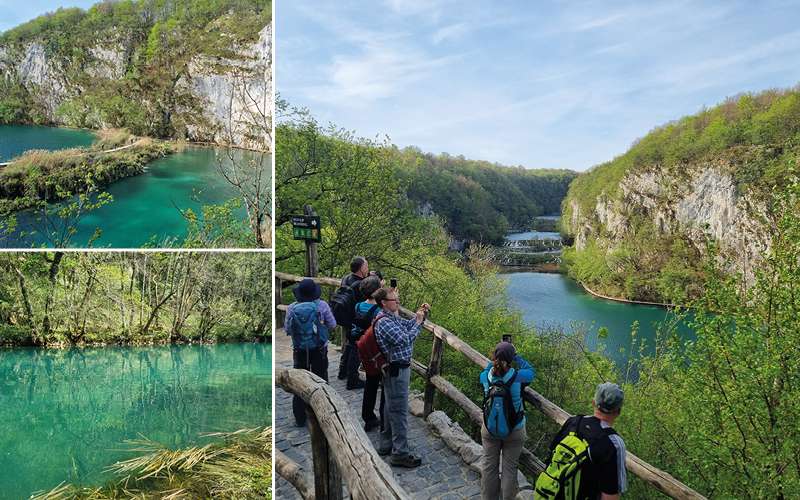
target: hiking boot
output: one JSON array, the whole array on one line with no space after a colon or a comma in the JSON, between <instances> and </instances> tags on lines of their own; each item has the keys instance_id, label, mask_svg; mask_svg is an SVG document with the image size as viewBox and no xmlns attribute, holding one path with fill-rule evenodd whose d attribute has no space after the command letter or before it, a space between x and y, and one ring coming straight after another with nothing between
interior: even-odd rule
<instances>
[{"instance_id":1,"label":"hiking boot","mask_svg":"<svg viewBox=\"0 0 800 500\"><path fill-rule=\"evenodd\" d=\"M381 424L380 419L376 418L374 419L369 421L365 423L364 428L365 432L369 432L374 429L378 428L379 430Z\"/></svg>"},{"instance_id":2,"label":"hiking boot","mask_svg":"<svg viewBox=\"0 0 800 500\"><path fill-rule=\"evenodd\" d=\"M348 391L349 390L362 389L366 387L366 381L359 379L358 381L353 384L348 383L346 387Z\"/></svg>"},{"instance_id":3,"label":"hiking boot","mask_svg":"<svg viewBox=\"0 0 800 500\"><path fill-rule=\"evenodd\" d=\"M346 379L347 377L347 373L345 372L346 373L339 372L337 375L337 379L342 380Z\"/></svg>"},{"instance_id":4,"label":"hiking boot","mask_svg":"<svg viewBox=\"0 0 800 500\"><path fill-rule=\"evenodd\" d=\"M402 460L398 461L390 458L390 464L393 466L409 468L414 468L418 467L421 463L421 458L411 455L409 455Z\"/></svg>"},{"instance_id":5,"label":"hiking boot","mask_svg":"<svg viewBox=\"0 0 800 500\"><path fill-rule=\"evenodd\" d=\"M379 456L384 456L388 455L392 452L392 448L390 446L390 448L385 450L380 448L376 451L378 452Z\"/></svg>"}]
</instances>

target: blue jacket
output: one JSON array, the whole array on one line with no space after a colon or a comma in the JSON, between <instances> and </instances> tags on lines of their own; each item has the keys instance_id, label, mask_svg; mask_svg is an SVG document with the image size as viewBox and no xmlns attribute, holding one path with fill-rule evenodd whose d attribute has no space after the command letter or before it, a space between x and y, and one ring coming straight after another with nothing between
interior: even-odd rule
<instances>
[{"instance_id":1,"label":"blue jacket","mask_svg":"<svg viewBox=\"0 0 800 500\"><path fill-rule=\"evenodd\" d=\"M514 360L519 366L520 370L516 371L517 375L511 386L511 391L512 399L515 409L519 412L522 408L523 401L522 398L522 384L529 384L535 378L535 372L534 368L517 354ZM487 395L490 387L490 383L500 380L507 382L515 373L515 368L510 368L504 377L499 378L491 375L492 361L480 375L480 381L484 388L484 394ZM523 418L521 422L514 428L516 429L525 425L527 419Z\"/></svg>"}]
</instances>

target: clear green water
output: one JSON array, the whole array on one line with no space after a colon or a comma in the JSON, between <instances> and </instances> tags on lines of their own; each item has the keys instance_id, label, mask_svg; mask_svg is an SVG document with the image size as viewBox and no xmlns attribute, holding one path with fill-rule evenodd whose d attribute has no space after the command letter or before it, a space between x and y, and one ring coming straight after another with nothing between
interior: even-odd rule
<instances>
[{"instance_id":1,"label":"clear green water","mask_svg":"<svg viewBox=\"0 0 800 500\"><path fill-rule=\"evenodd\" d=\"M621 353L620 349L625 349L628 354L631 350L631 334L633 322L637 321L640 327L636 337L651 347L644 352L653 354L654 325L665 321L670 317L664 307L616 302L598 298L588 293L578 284L563 274L529 273L506 273L502 277L509 279L508 291L512 302L523 314L525 321L535 326L550 325L560 326L569 332L570 322L583 324L584 328L593 327L587 339L590 348L596 347L598 342L603 344L607 353L622 367L626 366L629 358ZM683 322L679 327L679 334L686 339L695 339L694 332ZM609 331L609 337L605 339L597 339L597 334L600 327L606 327Z\"/></svg>"},{"instance_id":2,"label":"clear green water","mask_svg":"<svg viewBox=\"0 0 800 500\"><path fill-rule=\"evenodd\" d=\"M91 145L96 139L93 133L89 131L53 127L9 125L0 125L0 163L4 163L26 151L32 149L59 150L59 149Z\"/></svg>"},{"instance_id":3,"label":"clear green water","mask_svg":"<svg viewBox=\"0 0 800 500\"><path fill-rule=\"evenodd\" d=\"M24 499L37 490L53 488L69 478L74 478L73 461L85 485L101 484L112 476L102 473L106 466L133 456L122 442L143 436L174 449L209 442L201 434L218 430L234 431L242 428L272 425L272 357L270 344L221 344L204 346L74 348L62 350L20 348L0 349L0 499Z\"/></svg>"}]
</instances>

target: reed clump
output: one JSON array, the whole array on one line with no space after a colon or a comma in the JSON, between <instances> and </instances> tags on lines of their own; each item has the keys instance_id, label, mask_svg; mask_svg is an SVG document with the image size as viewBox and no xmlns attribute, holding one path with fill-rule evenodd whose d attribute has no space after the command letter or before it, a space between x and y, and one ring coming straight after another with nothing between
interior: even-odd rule
<instances>
[{"instance_id":1,"label":"reed clump","mask_svg":"<svg viewBox=\"0 0 800 500\"><path fill-rule=\"evenodd\" d=\"M131 144L131 141L136 138L125 128L114 128L112 129L105 129L96 131L95 135L99 138L93 145L96 150L108 150Z\"/></svg>"},{"instance_id":2,"label":"reed clump","mask_svg":"<svg viewBox=\"0 0 800 500\"><path fill-rule=\"evenodd\" d=\"M91 500L128 499L151 500L173 499L266 500L272 498L272 427L262 429L244 429L230 433L216 433L207 435L219 438L217 443L204 446L194 446L181 450L173 451L146 439L127 442L139 456L113 465L109 469L119 475L113 484L94 488L75 483L63 484L52 490L34 494L30 500Z\"/></svg>"}]
</instances>

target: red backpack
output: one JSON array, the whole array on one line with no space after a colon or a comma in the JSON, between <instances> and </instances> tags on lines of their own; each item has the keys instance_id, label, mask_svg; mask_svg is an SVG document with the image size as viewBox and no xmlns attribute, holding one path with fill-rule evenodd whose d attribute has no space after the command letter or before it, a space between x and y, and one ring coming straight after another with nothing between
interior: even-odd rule
<instances>
[{"instance_id":1,"label":"red backpack","mask_svg":"<svg viewBox=\"0 0 800 500\"><path fill-rule=\"evenodd\" d=\"M389 363L380 350L376 341L374 330L375 323L380 319L384 317L390 317L387 315L378 315L373 321L371 325L366 329L363 335L356 343L359 359L363 365L367 375L374 376L381 375ZM391 357L391 349L388 357Z\"/></svg>"}]
</instances>

